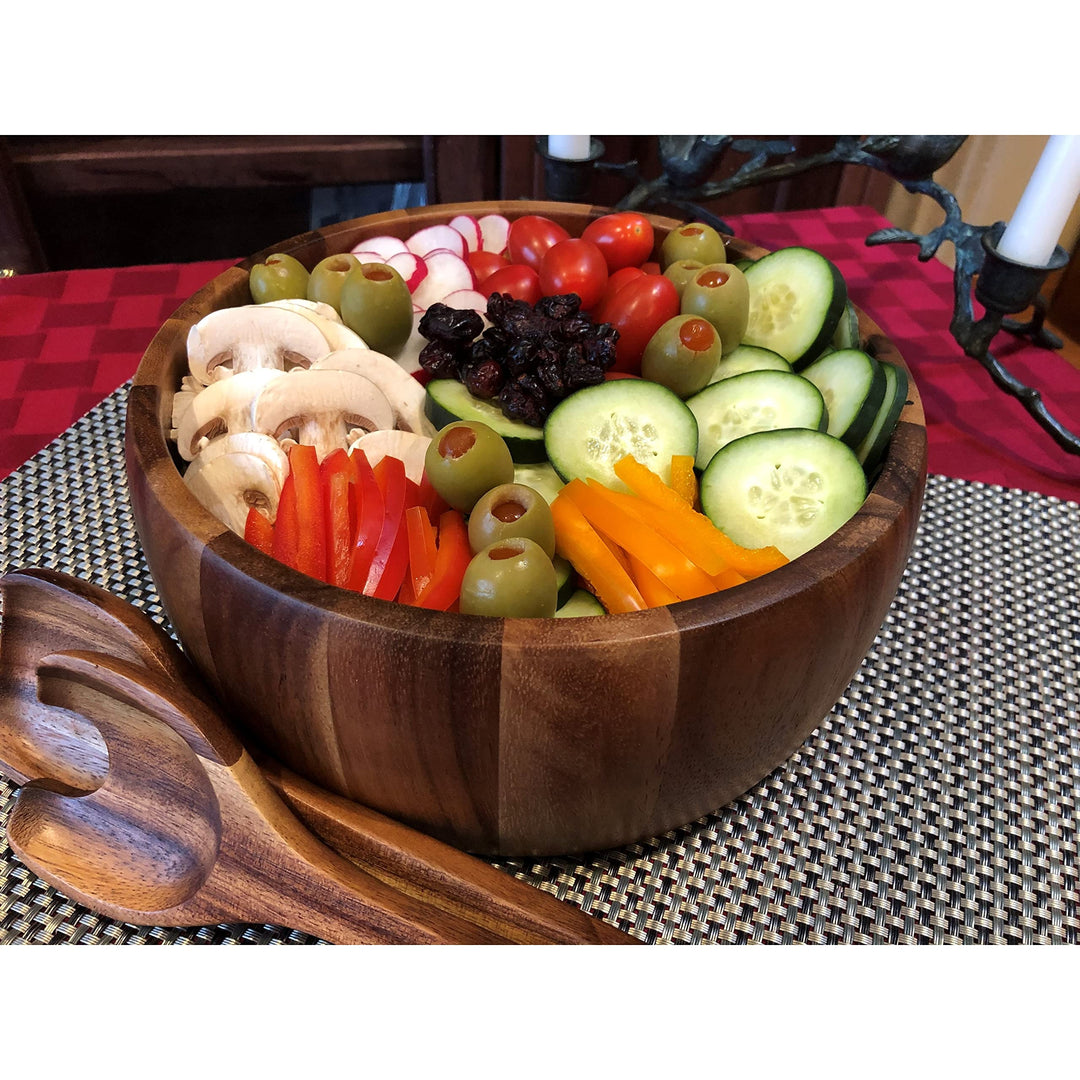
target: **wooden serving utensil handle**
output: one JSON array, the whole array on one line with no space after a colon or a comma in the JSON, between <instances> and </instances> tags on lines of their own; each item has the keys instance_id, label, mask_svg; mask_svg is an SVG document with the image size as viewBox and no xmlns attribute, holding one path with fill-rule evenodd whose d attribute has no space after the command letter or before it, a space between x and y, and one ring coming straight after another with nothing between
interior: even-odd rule
<instances>
[{"instance_id":1,"label":"wooden serving utensil handle","mask_svg":"<svg viewBox=\"0 0 1080 1080\"><path fill-rule=\"evenodd\" d=\"M0 577L3 618L0 658L0 768L25 783L7 827L14 851L34 870L73 898L114 918L155 925L191 925L235 921L276 923L338 942L635 944L635 939L457 849L316 787L268 760L257 765L221 718L209 695L175 645L148 617L105 591L53 571L31 570ZM341 858L304 827L299 818L351 861Z\"/></svg>"}]
</instances>

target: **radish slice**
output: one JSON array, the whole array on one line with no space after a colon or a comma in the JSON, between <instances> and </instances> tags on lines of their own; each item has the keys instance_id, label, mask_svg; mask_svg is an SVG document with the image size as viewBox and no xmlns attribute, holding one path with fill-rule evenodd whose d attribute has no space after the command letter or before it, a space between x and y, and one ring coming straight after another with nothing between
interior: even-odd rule
<instances>
[{"instance_id":1,"label":"radish slice","mask_svg":"<svg viewBox=\"0 0 1080 1080\"><path fill-rule=\"evenodd\" d=\"M478 221L482 236L481 250L488 251L501 254L505 250L509 225L508 219L498 214L482 216Z\"/></svg>"},{"instance_id":2,"label":"radish slice","mask_svg":"<svg viewBox=\"0 0 1080 1080\"><path fill-rule=\"evenodd\" d=\"M478 219L470 215L458 215L449 222L450 226L462 234L466 242L467 252L471 252L480 249L483 238Z\"/></svg>"},{"instance_id":3,"label":"radish slice","mask_svg":"<svg viewBox=\"0 0 1080 1080\"><path fill-rule=\"evenodd\" d=\"M413 295L414 304L426 309L449 294L461 290L472 290L476 284L471 270L463 258L448 251L435 250L425 258L428 273Z\"/></svg>"},{"instance_id":4,"label":"radish slice","mask_svg":"<svg viewBox=\"0 0 1080 1080\"><path fill-rule=\"evenodd\" d=\"M422 229L415 233L405 241L407 249L424 258L436 249L448 249L463 259L467 253L465 238L461 233L447 225L434 225Z\"/></svg>"},{"instance_id":5,"label":"radish slice","mask_svg":"<svg viewBox=\"0 0 1080 1080\"><path fill-rule=\"evenodd\" d=\"M382 255L384 262L395 254L409 250L405 242L399 238L387 235L367 238L361 241L352 249L354 254L358 251L372 252Z\"/></svg>"},{"instance_id":6,"label":"radish slice","mask_svg":"<svg viewBox=\"0 0 1080 1080\"><path fill-rule=\"evenodd\" d=\"M480 293L472 289L466 289L453 292L442 298L441 302L452 308L464 310L474 310L481 314L486 314L487 306L487 299Z\"/></svg>"},{"instance_id":7,"label":"radish slice","mask_svg":"<svg viewBox=\"0 0 1080 1080\"><path fill-rule=\"evenodd\" d=\"M387 257L381 253L369 250L354 250L352 253L358 260L361 264L370 263L388 263Z\"/></svg>"},{"instance_id":8,"label":"radish slice","mask_svg":"<svg viewBox=\"0 0 1080 1080\"><path fill-rule=\"evenodd\" d=\"M385 262L399 273L412 293L428 275L428 268L425 260L410 252L403 252L392 256Z\"/></svg>"}]
</instances>

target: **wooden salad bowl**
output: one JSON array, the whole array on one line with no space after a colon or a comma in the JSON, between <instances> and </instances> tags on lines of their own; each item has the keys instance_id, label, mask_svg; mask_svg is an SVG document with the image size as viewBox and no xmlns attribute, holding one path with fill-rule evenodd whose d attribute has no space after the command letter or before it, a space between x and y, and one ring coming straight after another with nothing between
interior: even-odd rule
<instances>
[{"instance_id":1,"label":"wooden salad bowl","mask_svg":"<svg viewBox=\"0 0 1080 1080\"><path fill-rule=\"evenodd\" d=\"M895 595L913 543L926 479L926 431L914 381L882 469L860 511L825 542L776 571L722 593L643 612L572 619L502 619L429 611L370 598L318 582L263 555L209 514L187 490L168 440L172 396L185 372L188 326L213 309L250 302L247 270L275 250L290 252L308 266L380 233L402 237L460 214L548 215L576 235L606 208L572 204L515 201L435 206L373 215L291 238L227 270L194 295L161 328L141 360L129 397L126 442L127 473L137 528L157 590L181 643L243 737L316 785L383 813L470 852L492 856L574 853L625 845L666 831L714 811L755 785L792 754L832 709L870 648ZM878 357L903 366L902 358L878 327L860 312L861 335ZM657 243L680 222L654 216ZM730 241L737 257L764 254L741 240Z\"/></svg>"}]
</instances>

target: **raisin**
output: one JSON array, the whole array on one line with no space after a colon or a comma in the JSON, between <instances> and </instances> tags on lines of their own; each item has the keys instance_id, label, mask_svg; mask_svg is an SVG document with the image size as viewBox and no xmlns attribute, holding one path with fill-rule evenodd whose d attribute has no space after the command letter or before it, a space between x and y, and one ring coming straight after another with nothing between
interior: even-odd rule
<instances>
[{"instance_id":1,"label":"raisin","mask_svg":"<svg viewBox=\"0 0 1080 1080\"><path fill-rule=\"evenodd\" d=\"M561 320L577 314L580 310L581 300L577 294L571 293L545 297L543 297L537 302L535 310L540 314L552 319Z\"/></svg>"},{"instance_id":2,"label":"raisin","mask_svg":"<svg viewBox=\"0 0 1080 1080\"><path fill-rule=\"evenodd\" d=\"M483 330L483 320L478 312L468 309L456 309L441 303L435 303L427 310L420 320L418 327L420 334L431 341L437 341L449 344L467 344Z\"/></svg>"},{"instance_id":3,"label":"raisin","mask_svg":"<svg viewBox=\"0 0 1080 1080\"><path fill-rule=\"evenodd\" d=\"M496 397L503 386L505 381L505 374L501 365L495 359L488 359L476 364L471 364L467 366L463 374L463 382L470 393L479 398L489 400Z\"/></svg>"},{"instance_id":4,"label":"raisin","mask_svg":"<svg viewBox=\"0 0 1080 1080\"><path fill-rule=\"evenodd\" d=\"M434 378L457 378L459 366L459 354L458 350L440 341L431 341L424 346L419 355L420 367Z\"/></svg>"}]
</instances>

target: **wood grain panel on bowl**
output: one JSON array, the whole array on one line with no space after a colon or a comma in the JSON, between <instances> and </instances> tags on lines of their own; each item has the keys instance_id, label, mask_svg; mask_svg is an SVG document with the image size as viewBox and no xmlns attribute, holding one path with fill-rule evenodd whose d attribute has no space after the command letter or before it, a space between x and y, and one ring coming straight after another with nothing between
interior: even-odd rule
<instances>
[{"instance_id":1,"label":"wood grain panel on bowl","mask_svg":"<svg viewBox=\"0 0 1080 1080\"><path fill-rule=\"evenodd\" d=\"M136 523L159 594L187 652L244 735L308 781L470 851L496 856L568 853L627 844L691 821L748 790L792 754L828 713L859 666L887 614L913 543L926 477L925 423L915 383L880 473L860 513L820 546L772 574L724 593L647 612L569 620L500 620L421 611L325 586L274 562L223 528L189 495L167 442L169 403L184 371L187 326L208 309L247 302L246 269L273 251L289 251L308 266L380 233L401 237L461 214L549 215L575 234L606 208L554 203L503 202L428 207L376 215L275 243L198 292L158 333L138 368L130 398L126 459ZM880 329L860 312L861 333L881 359L904 363ZM758 257L763 249L732 240L731 255ZM658 241L678 222L654 217Z\"/></svg>"}]
</instances>

